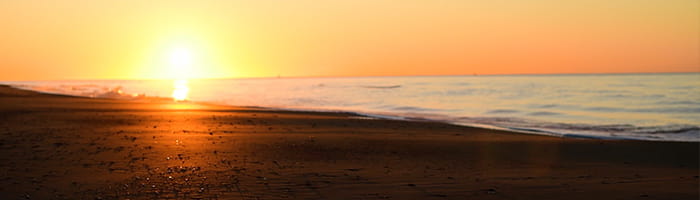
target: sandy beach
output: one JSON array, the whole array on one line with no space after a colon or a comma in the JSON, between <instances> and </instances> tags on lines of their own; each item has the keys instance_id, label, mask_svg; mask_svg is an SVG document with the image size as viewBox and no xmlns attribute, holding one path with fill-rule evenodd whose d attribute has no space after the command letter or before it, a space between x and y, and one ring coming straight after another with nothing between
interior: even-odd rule
<instances>
[{"instance_id":1,"label":"sandy beach","mask_svg":"<svg viewBox=\"0 0 700 200\"><path fill-rule=\"evenodd\" d=\"M380 120L342 113L296 112L255 108L223 106L186 102L176 103L169 99L109 100L43 94L0 86L0 199L7 199L698 199L699 184L698 174L699 144L690 142L659 142L600 140L550 137L457 126L431 122Z\"/></svg>"}]
</instances>

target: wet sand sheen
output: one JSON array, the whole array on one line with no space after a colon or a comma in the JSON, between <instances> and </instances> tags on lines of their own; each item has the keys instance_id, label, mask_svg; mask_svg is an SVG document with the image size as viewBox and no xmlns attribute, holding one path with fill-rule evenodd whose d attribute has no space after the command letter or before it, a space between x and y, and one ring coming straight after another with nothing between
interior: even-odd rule
<instances>
[{"instance_id":1,"label":"wet sand sheen","mask_svg":"<svg viewBox=\"0 0 700 200\"><path fill-rule=\"evenodd\" d=\"M645 142L641 141L610 141L537 136L434 123L363 119L349 114L294 112L188 103L176 103L163 99L125 101L57 96L18 90L2 86L0 92L0 168L3 173L0 188L1 199L150 199L154 198L289 199L515 199L531 198L552 199L698 199L698 143Z\"/></svg>"}]
</instances>

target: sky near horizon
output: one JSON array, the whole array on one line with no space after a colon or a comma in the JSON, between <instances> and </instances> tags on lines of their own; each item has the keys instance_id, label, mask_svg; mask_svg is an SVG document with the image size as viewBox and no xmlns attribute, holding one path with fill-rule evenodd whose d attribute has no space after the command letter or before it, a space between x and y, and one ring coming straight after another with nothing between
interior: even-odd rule
<instances>
[{"instance_id":1,"label":"sky near horizon","mask_svg":"<svg viewBox=\"0 0 700 200\"><path fill-rule=\"evenodd\" d=\"M370 76L492 74L675 72L700 72L700 3L696 0L582 0L570 1L548 0L491 0L487 1L451 0L355 0L349 1L277 0L238 1L232 0L184 1L162 0L143 1L139 0L103 1L83 0L61 1L49 0L6 0L0 2L0 80L113 79L230 78L291 76Z\"/></svg>"}]
</instances>

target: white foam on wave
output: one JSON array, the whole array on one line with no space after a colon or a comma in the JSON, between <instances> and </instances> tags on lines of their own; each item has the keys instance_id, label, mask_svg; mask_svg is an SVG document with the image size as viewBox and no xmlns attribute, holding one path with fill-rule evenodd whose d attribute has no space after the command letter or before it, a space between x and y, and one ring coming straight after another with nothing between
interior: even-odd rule
<instances>
[{"instance_id":1,"label":"white foam on wave","mask_svg":"<svg viewBox=\"0 0 700 200\"><path fill-rule=\"evenodd\" d=\"M10 86L20 89L23 89L41 92L51 94L56 94L96 98L119 99L139 99L147 96L143 93L128 93L123 91L121 86L109 87L92 84L74 85L64 85L22 84L14 84Z\"/></svg>"},{"instance_id":2,"label":"white foam on wave","mask_svg":"<svg viewBox=\"0 0 700 200\"><path fill-rule=\"evenodd\" d=\"M422 115L413 113L403 114L405 115L386 113L378 114L374 113L334 110L333 112L351 113L372 119L381 119L411 121L427 121L452 124L456 125L522 133L560 137L599 139L614 140L636 140L659 141L690 142L700 142L700 127L689 125L673 125L661 126L639 127L631 125L596 125L574 124L555 123L539 122L514 118L469 118L461 117L460 120L448 116L434 115ZM307 111L326 112L329 110L297 109L289 109L297 111ZM512 122L518 122L517 125L514 123L498 123L503 121ZM477 120L463 120L465 119L479 119Z\"/></svg>"}]
</instances>

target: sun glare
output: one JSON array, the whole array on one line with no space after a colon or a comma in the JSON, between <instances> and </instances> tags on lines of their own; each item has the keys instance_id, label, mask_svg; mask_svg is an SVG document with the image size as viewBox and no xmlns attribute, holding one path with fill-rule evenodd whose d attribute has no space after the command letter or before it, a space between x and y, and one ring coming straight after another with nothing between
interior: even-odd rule
<instances>
[{"instance_id":1,"label":"sun glare","mask_svg":"<svg viewBox=\"0 0 700 200\"><path fill-rule=\"evenodd\" d=\"M169 68L172 78L177 79L188 79L191 74L193 61L193 57L192 52L187 48L181 47L177 47L172 49L169 56Z\"/></svg>"},{"instance_id":2,"label":"sun glare","mask_svg":"<svg viewBox=\"0 0 700 200\"><path fill-rule=\"evenodd\" d=\"M180 47L178 47L173 49L170 55L170 64L175 67L184 67L188 66L192 64L192 54L190 50L186 48Z\"/></svg>"},{"instance_id":3,"label":"sun glare","mask_svg":"<svg viewBox=\"0 0 700 200\"><path fill-rule=\"evenodd\" d=\"M182 47L178 47L172 49L169 56L169 66L170 73L174 79L174 87L172 95L174 101L183 101L187 99L189 88L187 84L192 68L193 59L192 52L187 48Z\"/></svg>"},{"instance_id":4,"label":"sun glare","mask_svg":"<svg viewBox=\"0 0 700 200\"><path fill-rule=\"evenodd\" d=\"M173 100L178 101L183 101L187 99L187 94L188 96L189 89L188 84L187 86L188 81L183 79L179 79L174 81L174 89L172 94Z\"/></svg>"}]
</instances>

